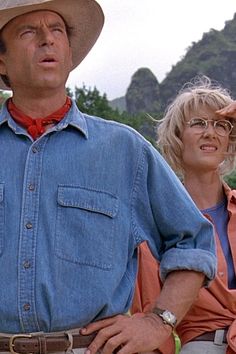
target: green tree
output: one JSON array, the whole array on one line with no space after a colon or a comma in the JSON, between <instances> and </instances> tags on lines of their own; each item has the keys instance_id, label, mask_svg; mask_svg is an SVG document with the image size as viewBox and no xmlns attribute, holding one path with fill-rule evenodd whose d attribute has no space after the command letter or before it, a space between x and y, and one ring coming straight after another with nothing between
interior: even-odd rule
<instances>
[{"instance_id":1,"label":"green tree","mask_svg":"<svg viewBox=\"0 0 236 354\"><path fill-rule=\"evenodd\" d=\"M120 116L118 110L115 110L110 107L106 94L101 95L95 86L93 89L89 88L87 88L84 84L82 88L75 87L74 96L76 102L80 110L84 113L85 113L96 116L103 117L107 119L117 119L117 116Z\"/></svg>"},{"instance_id":2,"label":"green tree","mask_svg":"<svg viewBox=\"0 0 236 354\"><path fill-rule=\"evenodd\" d=\"M236 189L236 172L235 169L232 173L224 178L226 182L232 189Z\"/></svg>"},{"instance_id":3,"label":"green tree","mask_svg":"<svg viewBox=\"0 0 236 354\"><path fill-rule=\"evenodd\" d=\"M147 139L155 146L155 124L153 120L145 113L141 113L134 115L129 114L125 112L120 113L118 109L113 109L110 105L108 100L106 94L101 94L95 86L93 89L87 88L84 84L82 88L75 87L74 93L71 88L67 88L67 93L70 97L74 98L76 103L78 107L82 112L87 114L101 117L108 120L113 120L130 126L138 131Z\"/></svg>"},{"instance_id":4,"label":"green tree","mask_svg":"<svg viewBox=\"0 0 236 354\"><path fill-rule=\"evenodd\" d=\"M0 108L1 108L4 102L10 97L10 93L3 91L0 90Z\"/></svg>"}]
</instances>

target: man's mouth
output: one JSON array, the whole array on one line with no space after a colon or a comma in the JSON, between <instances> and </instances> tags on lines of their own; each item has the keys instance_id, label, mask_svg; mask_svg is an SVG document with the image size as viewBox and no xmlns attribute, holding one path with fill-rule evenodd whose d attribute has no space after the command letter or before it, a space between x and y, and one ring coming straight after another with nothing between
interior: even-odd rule
<instances>
[{"instance_id":1,"label":"man's mouth","mask_svg":"<svg viewBox=\"0 0 236 354\"><path fill-rule=\"evenodd\" d=\"M39 61L39 63L53 63L57 62L56 58L53 56L49 55L47 56L41 57Z\"/></svg>"},{"instance_id":2,"label":"man's mouth","mask_svg":"<svg viewBox=\"0 0 236 354\"><path fill-rule=\"evenodd\" d=\"M49 59L45 59L41 62L55 62L55 60L53 59L47 58Z\"/></svg>"}]
</instances>

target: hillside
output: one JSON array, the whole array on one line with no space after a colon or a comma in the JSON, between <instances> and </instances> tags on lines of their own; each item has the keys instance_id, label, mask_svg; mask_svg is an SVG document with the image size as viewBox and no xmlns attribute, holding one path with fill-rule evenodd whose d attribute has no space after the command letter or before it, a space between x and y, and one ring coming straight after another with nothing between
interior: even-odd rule
<instances>
[{"instance_id":1,"label":"hillside","mask_svg":"<svg viewBox=\"0 0 236 354\"><path fill-rule=\"evenodd\" d=\"M113 100L113 106L126 111L131 114L136 114L141 112L158 113L162 112L168 103L177 93L181 87L195 76L199 74L203 74L209 76L212 80L216 81L229 90L234 98L236 98L236 13L233 19L226 22L223 30L219 31L212 29L208 32L203 34L202 39L197 42L193 42L182 59L172 67L171 71L167 75L165 79L160 83L151 71L147 68L141 68L133 75L129 86L124 97L120 98L116 101ZM122 107L117 105L122 103Z\"/></svg>"},{"instance_id":2,"label":"hillside","mask_svg":"<svg viewBox=\"0 0 236 354\"><path fill-rule=\"evenodd\" d=\"M235 14L233 20L226 22L223 31L217 31L213 29L203 35L202 39L196 43L192 43L192 46L188 50L184 58L175 65L160 86L162 98L162 104L166 105L169 100L174 97L183 84L190 80L198 74L203 74L218 82L231 91L233 97L236 97L236 46L236 16Z\"/></svg>"}]
</instances>

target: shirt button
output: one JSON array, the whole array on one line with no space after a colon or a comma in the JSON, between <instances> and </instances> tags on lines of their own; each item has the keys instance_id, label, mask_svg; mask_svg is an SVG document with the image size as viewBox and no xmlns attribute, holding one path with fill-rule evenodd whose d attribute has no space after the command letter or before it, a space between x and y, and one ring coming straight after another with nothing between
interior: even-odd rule
<instances>
[{"instance_id":1,"label":"shirt button","mask_svg":"<svg viewBox=\"0 0 236 354\"><path fill-rule=\"evenodd\" d=\"M26 270L27 269L31 267L31 263L29 261L25 261L23 264L23 266Z\"/></svg>"},{"instance_id":2,"label":"shirt button","mask_svg":"<svg viewBox=\"0 0 236 354\"><path fill-rule=\"evenodd\" d=\"M28 187L30 191L34 191L35 189L35 185L33 184L29 184L29 187Z\"/></svg>"},{"instance_id":3,"label":"shirt button","mask_svg":"<svg viewBox=\"0 0 236 354\"><path fill-rule=\"evenodd\" d=\"M24 311L29 311L30 309L30 304L28 303L24 304L23 307Z\"/></svg>"},{"instance_id":4,"label":"shirt button","mask_svg":"<svg viewBox=\"0 0 236 354\"><path fill-rule=\"evenodd\" d=\"M224 276L224 272L219 272L219 276L222 277Z\"/></svg>"},{"instance_id":5,"label":"shirt button","mask_svg":"<svg viewBox=\"0 0 236 354\"><path fill-rule=\"evenodd\" d=\"M39 148L35 146L32 148L32 152L35 153L37 153L39 150Z\"/></svg>"},{"instance_id":6,"label":"shirt button","mask_svg":"<svg viewBox=\"0 0 236 354\"><path fill-rule=\"evenodd\" d=\"M28 222L27 222L25 226L26 226L27 229L32 229L33 227L32 223Z\"/></svg>"}]
</instances>

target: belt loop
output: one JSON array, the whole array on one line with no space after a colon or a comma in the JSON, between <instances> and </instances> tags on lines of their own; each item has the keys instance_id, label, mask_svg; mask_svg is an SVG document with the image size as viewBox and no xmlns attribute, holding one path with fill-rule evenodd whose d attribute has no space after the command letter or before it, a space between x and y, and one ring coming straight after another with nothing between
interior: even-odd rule
<instances>
[{"instance_id":1,"label":"belt loop","mask_svg":"<svg viewBox=\"0 0 236 354\"><path fill-rule=\"evenodd\" d=\"M72 351L73 347L73 336L71 332L70 331L66 331L65 334L67 337L69 341L69 347L67 348L67 352L70 351Z\"/></svg>"},{"instance_id":2,"label":"belt loop","mask_svg":"<svg viewBox=\"0 0 236 354\"><path fill-rule=\"evenodd\" d=\"M225 330L223 329L219 329L215 331L214 344L217 345L223 345L224 336Z\"/></svg>"},{"instance_id":3,"label":"belt loop","mask_svg":"<svg viewBox=\"0 0 236 354\"><path fill-rule=\"evenodd\" d=\"M45 336L41 334L42 335L40 335L37 337L39 342L39 354L47 354L47 347L46 340Z\"/></svg>"}]
</instances>

